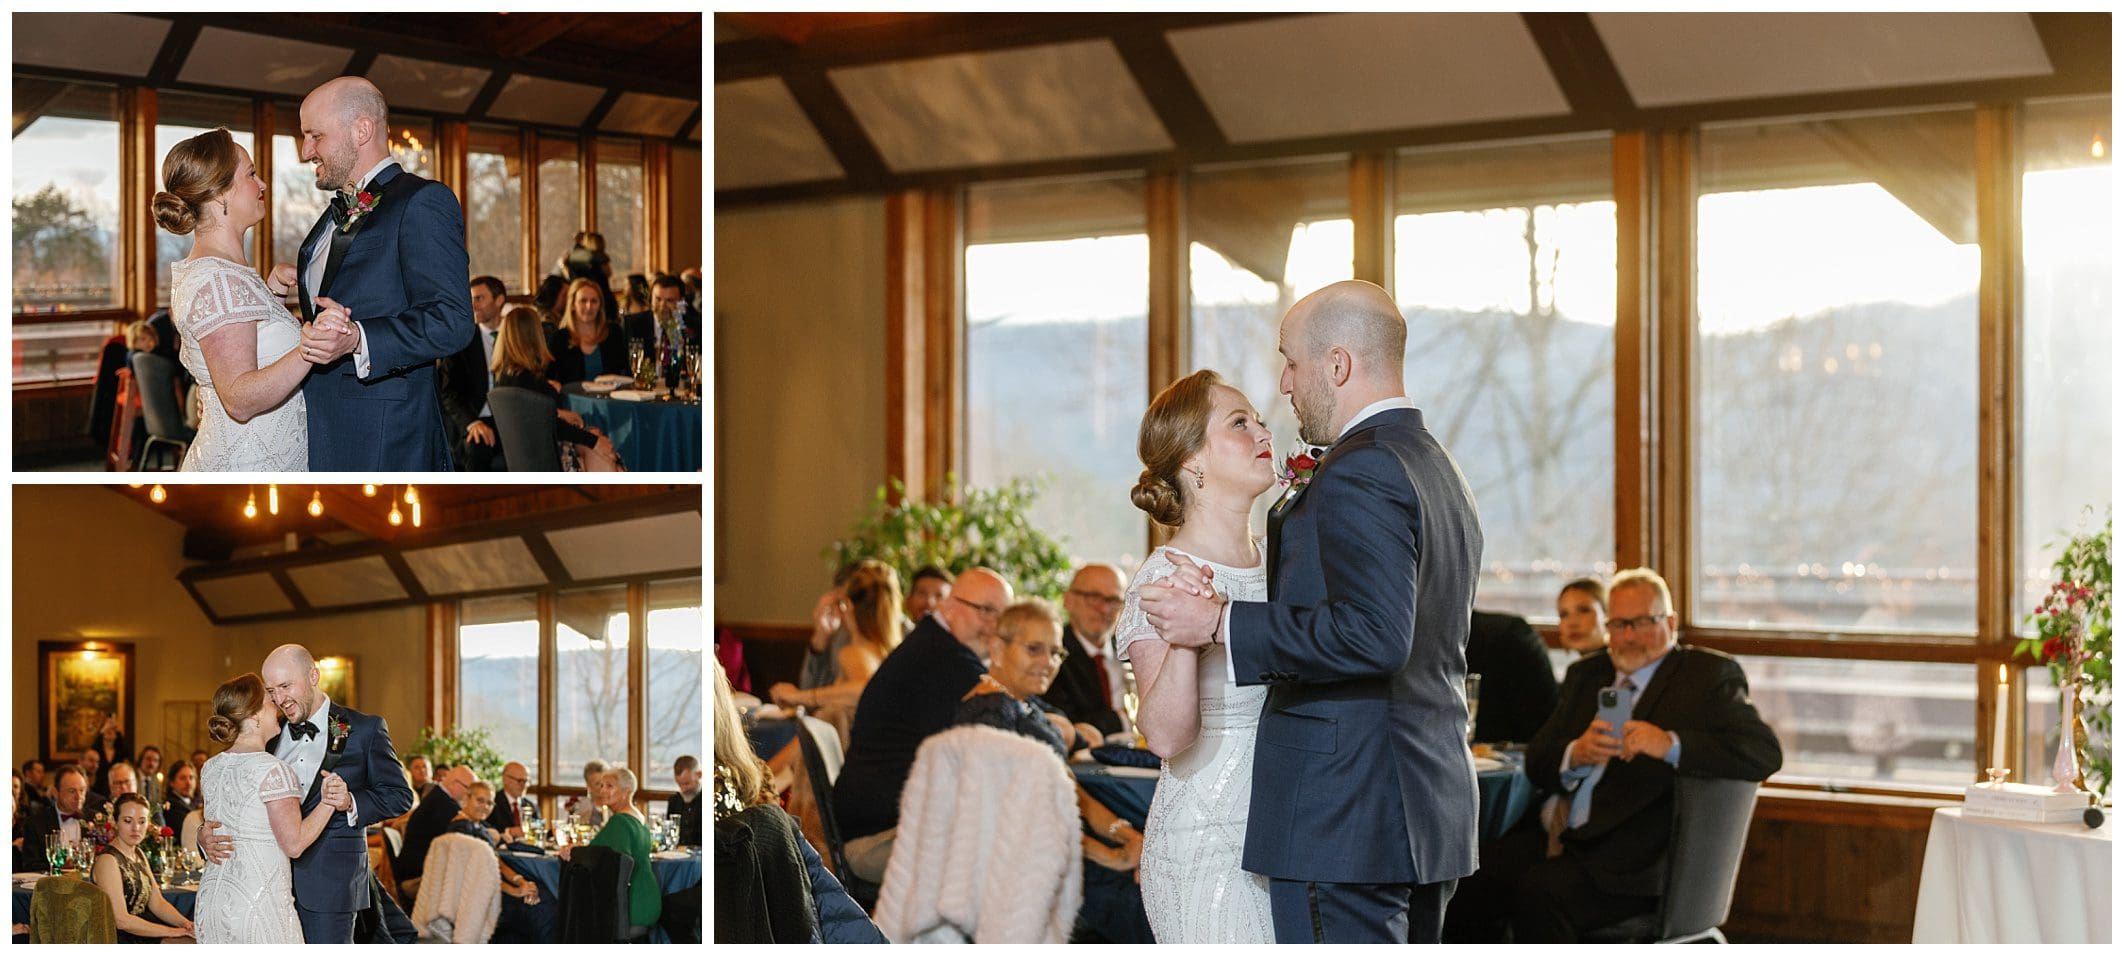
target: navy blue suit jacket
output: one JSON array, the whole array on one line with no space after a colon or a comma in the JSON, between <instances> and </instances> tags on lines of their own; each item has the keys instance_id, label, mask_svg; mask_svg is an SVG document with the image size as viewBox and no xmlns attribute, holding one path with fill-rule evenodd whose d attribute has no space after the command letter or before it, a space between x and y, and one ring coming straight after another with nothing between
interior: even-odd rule
<instances>
[{"instance_id":1,"label":"navy blue suit jacket","mask_svg":"<svg viewBox=\"0 0 2124 956\"><path fill-rule=\"evenodd\" d=\"M319 784L325 771L338 773L354 798L357 825L349 826L345 813L333 813L321 835L291 863L293 890L300 908L320 912L352 912L368 908L371 873L365 827L406 814L414 803L383 718L360 713L334 702L329 709L329 724L347 723L349 731L336 754L329 743L321 768L308 782L301 806L305 816L317 805L322 789ZM278 735L267 743L267 752L276 752L281 739ZM329 726L320 731L330 734Z\"/></svg>"},{"instance_id":2,"label":"navy blue suit jacket","mask_svg":"<svg viewBox=\"0 0 2124 956\"><path fill-rule=\"evenodd\" d=\"M319 293L346 306L366 336L371 375L358 377L352 355L313 370L305 383L311 471L448 471L452 439L437 400L434 363L455 354L469 343L474 329L469 297L469 265L461 206L448 187L405 172L393 163L378 173L367 188L378 197L375 208L332 244L345 246L336 259L329 258ZM321 231L335 229L329 208L307 236L296 269L307 276L311 261L310 245ZM302 295L303 319L310 322L317 311L305 288Z\"/></svg>"},{"instance_id":3,"label":"navy blue suit jacket","mask_svg":"<svg viewBox=\"0 0 2124 956\"><path fill-rule=\"evenodd\" d=\"M1434 883L1466 876L1476 870L1477 780L1465 739L1464 655L1483 540L1474 503L1459 468L1413 409L1389 409L1359 423L1324 456L1307 487L1272 510L1269 527L1270 601L1232 604L1228 650L1240 685L1270 685L1257 743L1244 868L1273 878L1338 883Z\"/></svg>"}]
</instances>

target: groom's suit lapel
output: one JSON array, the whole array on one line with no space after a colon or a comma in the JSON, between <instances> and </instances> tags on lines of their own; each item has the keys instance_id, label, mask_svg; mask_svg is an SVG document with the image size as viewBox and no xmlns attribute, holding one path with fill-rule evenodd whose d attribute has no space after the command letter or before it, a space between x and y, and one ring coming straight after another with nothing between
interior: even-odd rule
<instances>
[{"instance_id":1,"label":"groom's suit lapel","mask_svg":"<svg viewBox=\"0 0 2124 956\"><path fill-rule=\"evenodd\" d=\"M328 295L339 272L356 233L360 231L381 211L386 200L392 198L398 187L418 181L406 174L398 164L392 163L376 174L369 184L369 190L376 196L374 209L347 228L335 229L331 241L325 272L320 283L320 294Z\"/></svg>"},{"instance_id":2,"label":"groom's suit lapel","mask_svg":"<svg viewBox=\"0 0 2124 956\"><path fill-rule=\"evenodd\" d=\"M315 307L305 279L312 259L311 248L320 232L330 227L332 220L329 208L319 214L319 218L304 239L298 255L298 280L296 284L299 291L299 298L302 322L307 323L315 318Z\"/></svg>"}]
</instances>

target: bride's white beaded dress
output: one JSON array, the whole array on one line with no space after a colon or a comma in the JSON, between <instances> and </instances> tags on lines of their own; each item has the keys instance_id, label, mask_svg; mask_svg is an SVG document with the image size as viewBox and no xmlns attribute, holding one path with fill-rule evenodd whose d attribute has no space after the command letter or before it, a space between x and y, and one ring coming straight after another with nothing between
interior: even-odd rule
<instances>
[{"instance_id":1,"label":"bride's white beaded dress","mask_svg":"<svg viewBox=\"0 0 2124 956\"><path fill-rule=\"evenodd\" d=\"M300 344L301 324L270 292L260 275L247 265L216 257L206 256L171 263L172 318L182 338L181 362L198 384L202 405L199 429L186 455L183 470L226 471L308 471L307 415L303 392L299 388L278 405L240 424L229 417L216 393L201 344L207 336L232 323L256 323L257 367L263 368Z\"/></svg>"}]
</instances>

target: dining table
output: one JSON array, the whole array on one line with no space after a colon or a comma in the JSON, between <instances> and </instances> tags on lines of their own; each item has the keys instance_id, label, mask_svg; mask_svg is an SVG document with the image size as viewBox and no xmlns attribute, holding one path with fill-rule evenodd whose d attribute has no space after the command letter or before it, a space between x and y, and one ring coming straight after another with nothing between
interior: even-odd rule
<instances>
[{"instance_id":1,"label":"dining table","mask_svg":"<svg viewBox=\"0 0 2124 956\"><path fill-rule=\"evenodd\" d=\"M186 919L192 918L198 888L196 884L166 884L161 886L162 894ZM34 883L25 884L24 879L29 874L16 874L13 886L13 923L26 925L30 922L31 902L34 891ZM58 875L43 875L41 879L81 879L71 873Z\"/></svg>"},{"instance_id":2,"label":"dining table","mask_svg":"<svg viewBox=\"0 0 2124 956\"><path fill-rule=\"evenodd\" d=\"M558 941L559 887L562 861L556 853L531 854L514 850L504 850L498 854L504 864L538 885L539 904L527 907L537 930L534 938ZM676 850L656 853L651 858L651 868L665 896L700 885L702 866L700 849L696 847L682 847ZM662 926L651 928L650 943L664 943L670 941Z\"/></svg>"},{"instance_id":3,"label":"dining table","mask_svg":"<svg viewBox=\"0 0 2124 956\"><path fill-rule=\"evenodd\" d=\"M703 467L703 423L702 402L675 398L665 389L651 395L626 386L607 388L614 383L572 382L560 387L561 406L581 416L586 426L597 428L607 436L630 472L699 472Z\"/></svg>"}]
</instances>

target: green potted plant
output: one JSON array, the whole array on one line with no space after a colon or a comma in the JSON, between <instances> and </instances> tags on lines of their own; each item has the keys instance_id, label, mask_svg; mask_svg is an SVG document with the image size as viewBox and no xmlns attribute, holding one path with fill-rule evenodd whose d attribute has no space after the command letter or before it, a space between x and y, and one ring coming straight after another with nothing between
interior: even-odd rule
<instances>
[{"instance_id":1,"label":"green potted plant","mask_svg":"<svg viewBox=\"0 0 2124 956\"><path fill-rule=\"evenodd\" d=\"M488 731L482 728L461 728L449 733L438 733L433 727L423 727L421 736L416 746L406 755L421 754L428 758L431 765L470 766L482 781L498 782L505 761L492 746Z\"/></svg>"},{"instance_id":2,"label":"green potted plant","mask_svg":"<svg viewBox=\"0 0 2124 956\"><path fill-rule=\"evenodd\" d=\"M2053 566L2055 577L2052 587L2027 621L2035 627L2035 635L2021 640L2015 652L2045 662L2065 697L2061 719L2063 732L2070 733L2090 790L2106 796L2112 771L2111 734L2111 702L2112 577L2110 551L2113 519L2107 519L2099 532L2070 536Z\"/></svg>"},{"instance_id":3,"label":"green potted plant","mask_svg":"<svg viewBox=\"0 0 2124 956\"><path fill-rule=\"evenodd\" d=\"M959 487L953 475L945 482L955 493L941 501L925 502L906 496L904 485L898 479L878 488L867 514L859 519L847 537L833 543L826 554L835 567L868 557L886 562L901 574L903 582L919 567L932 563L955 575L971 567L987 567L1007 578L1018 595L1059 599L1066 588L1072 570L1068 555L1056 540L1034 525L1029 514L1039 487L1022 477L993 488Z\"/></svg>"}]
</instances>

